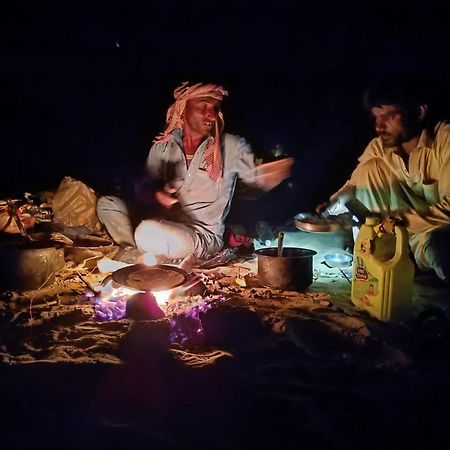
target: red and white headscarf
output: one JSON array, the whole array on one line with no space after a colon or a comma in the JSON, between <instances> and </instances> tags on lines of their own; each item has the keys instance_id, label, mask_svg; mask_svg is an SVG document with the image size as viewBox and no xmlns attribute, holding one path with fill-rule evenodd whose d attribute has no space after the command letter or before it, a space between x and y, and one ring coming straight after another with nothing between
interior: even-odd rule
<instances>
[{"instance_id":1,"label":"red and white headscarf","mask_svg":"<svg viewBox=\"0 0 450 450\"><path fill-rule=\"evenodd\" d=\"M153 142L158 143L168 141L173 130L179 128L183 129L183 114L188 100L200 97L209 97L221 101L228 93L222 86L211 84L206 84L200 83L190 86L188 82L185 82L175 89L174 94L175 101L169 108L166 115L166 127L162 133L155 138ZM215 128L213 136L208 137L204 157L206 168L211 179L217 182L220 180L222 173L222 161L220 137L224 127L223 113L219 111L217 119L215 122Z\"/></svg>"}]
</instances>

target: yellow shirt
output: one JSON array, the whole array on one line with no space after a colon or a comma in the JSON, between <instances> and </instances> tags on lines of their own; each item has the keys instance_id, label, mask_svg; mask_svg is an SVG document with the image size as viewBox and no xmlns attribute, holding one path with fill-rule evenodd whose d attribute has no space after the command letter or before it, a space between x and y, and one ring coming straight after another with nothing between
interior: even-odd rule
<instances>
[{"instance_id":1,"label":"yellow shirt","mask_svg":"<svg viewBox=\"0 0 450 450\"><path fill-rule=\"evenodd\" d=\"M417 147L411 152L406 166L404 160L400 157L398 148L384 148L380 137L372 140L358 159L359 163L346 185L358 186L358 166L373 158L381 158L387 165L397 179L402 188L402 200L391 197L390 201L394 203L398 200L397 205L393 205L391 211L398 209L402 211L408 221L409 231L413 233L430 231L437 226L450 224L450 124L439 122L431 133L425 130L421 134ZM408 208L402 208L401 204L406 204Z\"/></svg>"}]
</instances>

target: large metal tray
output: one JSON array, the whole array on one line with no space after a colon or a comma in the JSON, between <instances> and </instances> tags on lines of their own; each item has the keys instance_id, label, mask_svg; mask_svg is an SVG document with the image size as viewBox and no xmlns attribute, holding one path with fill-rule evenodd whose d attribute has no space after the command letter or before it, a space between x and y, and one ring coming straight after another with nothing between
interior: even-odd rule
<instances>
[{"instance_id":1,"label":"large metal tray","mask_svg":"<svg viewBox=\"0 0 450 450\"><path fill-rule=\"evenodd\" d=\"M148 266L144 264L135 264L135 265L124 267L112 273L112 280L125 287L141 291L150 291L157 292L172 289L182 285L188 281L188 274L180 268L168 265L162 265Z\"/></svg>"},{"instance_id":2,"label":"large metal tray","mask_svg":"<svg viewBox=\"0 0 450 450\"><path fill-rule=\"evenodd\" d=\"M350 217L346 214L340 214L340 215L324 217L320 215L311 213L299 213L294 218L295 226L300 230L308 232L334 232L345 229L346 230L351 229L354 223Z\"/></svg>"},{"instance_id":3,"label":"large metal tray","mask_svg":"<svg viewBox=\"0 0 450 450\"><path fill-rule=\"evenodd\" d=\"M309 232L334 232L339 230L343 228L342 223L336 221L336 219L331 216L325 219L325 218L316 214L306 213L299 213L294 217L295 225L299 230Z\"/></svg>"}]
</instances>

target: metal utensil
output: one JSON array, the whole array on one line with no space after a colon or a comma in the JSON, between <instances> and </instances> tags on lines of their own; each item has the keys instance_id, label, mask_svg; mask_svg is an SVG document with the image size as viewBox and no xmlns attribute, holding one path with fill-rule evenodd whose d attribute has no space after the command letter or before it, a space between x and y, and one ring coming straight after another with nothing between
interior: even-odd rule
<instances>
[{"instance_id":1,"label":"metal utensil","mask_svg":"<svg viewBox=\"0 0 450 450\"><path fill-rule=\"evenodd\" d=\"M283 232L279 232L278 235L278 247L277 256L280 257L282 256L283 250L283 246L284 234Z\"/></svg>"}]
</instances>

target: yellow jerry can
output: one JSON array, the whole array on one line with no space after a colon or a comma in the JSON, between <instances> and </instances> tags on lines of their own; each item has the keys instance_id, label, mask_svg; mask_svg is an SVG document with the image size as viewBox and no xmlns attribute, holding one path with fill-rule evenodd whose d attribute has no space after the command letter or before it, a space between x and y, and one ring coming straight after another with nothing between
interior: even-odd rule
<instances>
[{"instance_id":1,"label":"yellow jerry can","mask_svg":"<svg viewBox=\"0 0 450 450\"><path fill-rule=\"evenodd\" d=\"M354 247L351 298L353 305L365 310L371 315L383 321L395 321L402 320L412 313L412 305L414 274L414 265L409 255L409 235L407 230L404 226L394 225L394 234L381 231L380 218L369 216L361 227L356 239Z\"/></svg>"}]
</instances>

